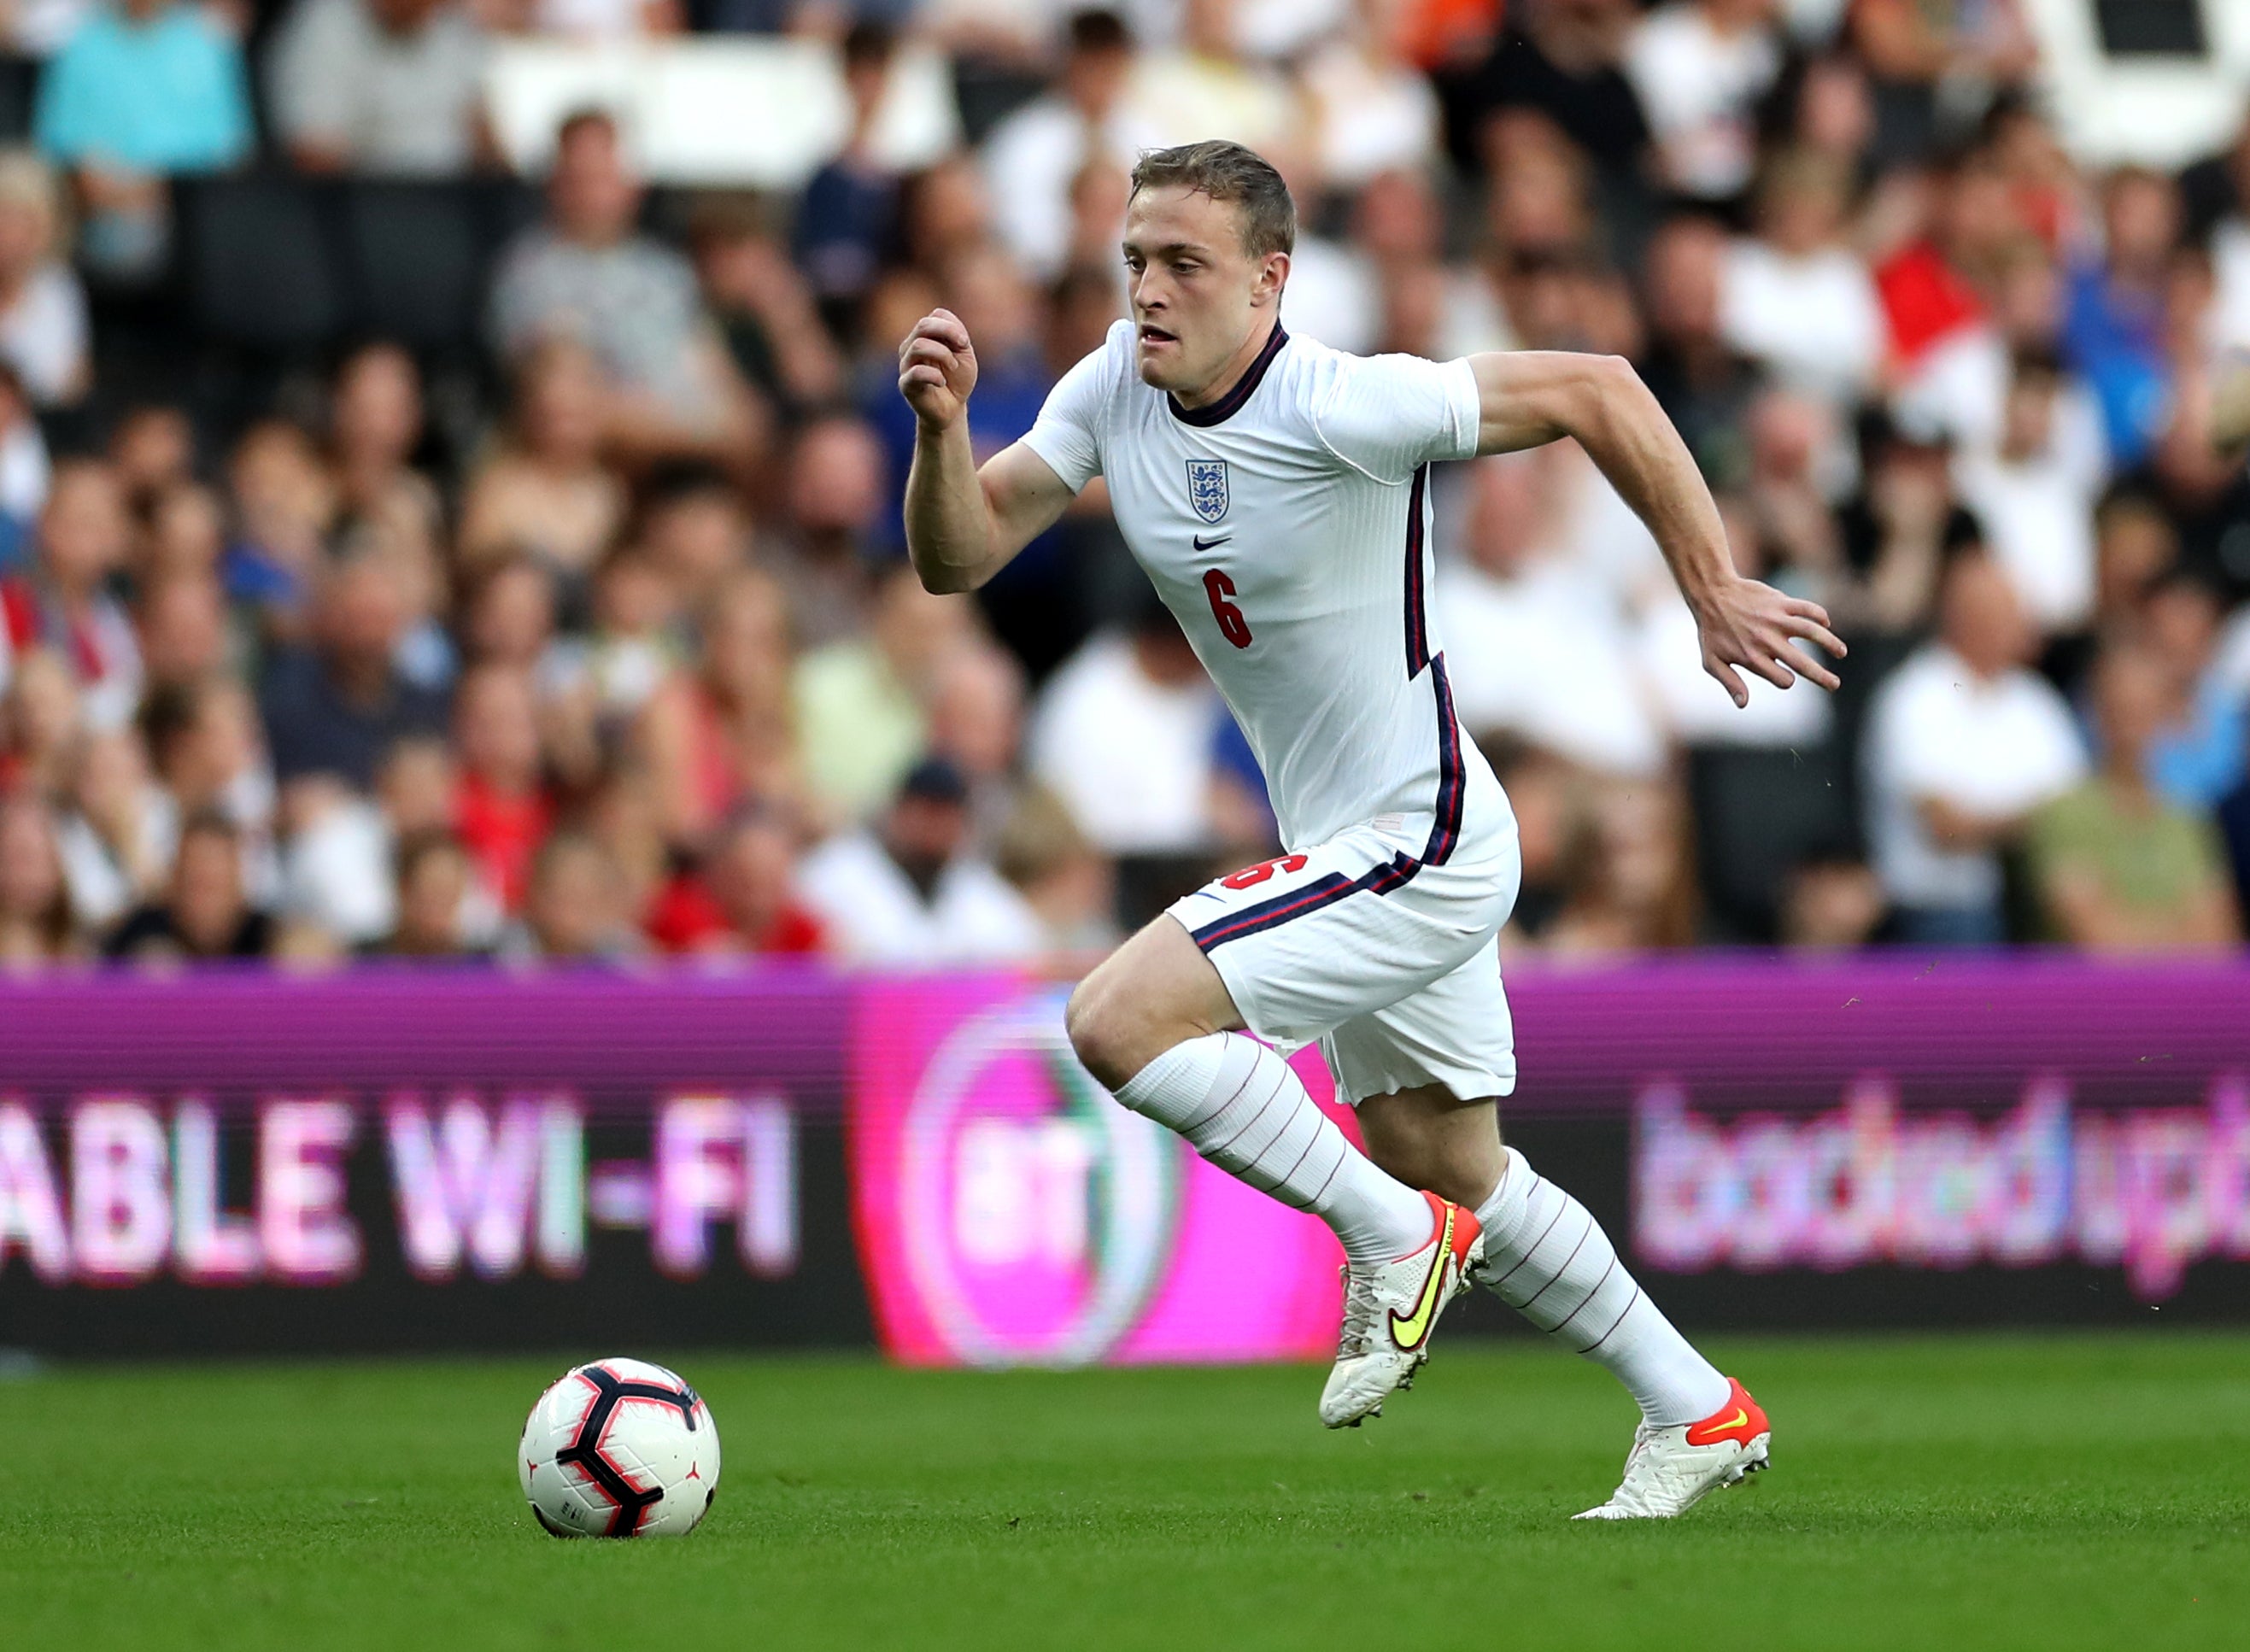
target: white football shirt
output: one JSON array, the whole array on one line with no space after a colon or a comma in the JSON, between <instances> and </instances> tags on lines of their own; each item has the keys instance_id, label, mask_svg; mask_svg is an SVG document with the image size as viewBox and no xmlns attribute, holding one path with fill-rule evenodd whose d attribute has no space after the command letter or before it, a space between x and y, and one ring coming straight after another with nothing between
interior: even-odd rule
<instances>
[{"instance_id":1,"label":"white football shirt","mask_svg":"<svg viewBox=\"0 0 2250 1652\"><path fill-rule=\"evenodd\" d=\"M1425 861L1445 861L1463 834L1507 822L1498 784L1478 752L1461 736L1426 598L1432 574L1429 465L1474 455L1481 411L1470 366L1406 356L1355 357L1276 328L1256 362L1222 401L1189 411L1138 377L1134 324L1123 321L1056 385L1025 442L1074 492L1103 475L1122 533L1233 710L1265 773L1284 846L1294 851L1381 815L1433 816Z\"/></svg>"}]
</instances>

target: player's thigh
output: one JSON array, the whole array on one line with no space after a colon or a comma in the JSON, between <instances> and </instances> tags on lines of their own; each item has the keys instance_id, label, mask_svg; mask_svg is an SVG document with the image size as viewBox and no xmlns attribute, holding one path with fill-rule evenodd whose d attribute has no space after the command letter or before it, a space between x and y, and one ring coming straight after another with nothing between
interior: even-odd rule
<instances>
[{"instance_id":1,"label":"player's thigh","mask_svg":"<svg viewBox=\"0 0 2250 1652\"><path fill-rule=\"evenodd\" d=\"M1116 1089L1165 1050L1187 1039L1244 1025L1220 976L1178 923L1162 915L1129 938L1081 981L1069 1000L1066 1016L1068 1035L1081 1062L1107 1087Z\"/></svg>"},{"instance_id":2,"label":"player's thigh","mask_svg":"<svg viewBox=\"0 0 2250 1652\"><path fill-rule=\"evenodd\" d=\"M1403 874L1398 840L1371 827L1236 872L1177 902L1170 910L1218 971L1246 1026L1285 1051L1311 1043L1347 1022L1408 998L1455 971L1487 943L1504 916L1508 888L1481 867L1422 867Z\"/></svg>"}]
</instances>

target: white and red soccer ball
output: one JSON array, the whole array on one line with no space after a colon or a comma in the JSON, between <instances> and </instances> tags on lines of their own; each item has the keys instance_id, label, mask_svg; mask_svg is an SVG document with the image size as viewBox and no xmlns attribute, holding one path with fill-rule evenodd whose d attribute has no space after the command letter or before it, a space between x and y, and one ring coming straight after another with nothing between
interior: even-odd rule
<instances>
[{"instance_id":1,"label":"white and red soccer ball","mask_svg":"<svg viewBox=\"0 0 2250 1652\"><path fill-rule=\"evenodd\" d=\"M559 1537L686 1536L701 1521L715 1492L721 1468L721 1445L708 1407L680 1376L659 1365L613 1357L576 1367L550 1386L532 1410L517 1455L520 1483L535 1517L547 1531Z\"/></svg>"}]
</instances>

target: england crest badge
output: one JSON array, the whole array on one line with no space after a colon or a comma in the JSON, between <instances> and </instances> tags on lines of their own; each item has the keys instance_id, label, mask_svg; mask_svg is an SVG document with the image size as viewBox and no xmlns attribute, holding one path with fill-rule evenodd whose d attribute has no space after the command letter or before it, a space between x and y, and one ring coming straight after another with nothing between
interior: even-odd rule
<instances>
[{"instance_id":1,"label":"england crest badge","mask_svg":"<svg viewBox=\"0 0 2250 1652\"><path fill-rule=\"evenodd\" d=\"M1227 462L1222 460L1191 459L1186 461L1191 505L1200 519L1210 523L1217 523L1227 515L1230 502Z\"/></svg>"}]
</instances>

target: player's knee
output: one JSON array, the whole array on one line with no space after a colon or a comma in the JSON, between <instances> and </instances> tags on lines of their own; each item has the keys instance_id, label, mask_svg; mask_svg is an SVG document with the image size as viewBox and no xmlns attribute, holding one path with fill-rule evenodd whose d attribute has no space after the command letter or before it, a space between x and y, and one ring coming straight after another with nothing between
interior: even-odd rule
<instances>
[{"instance_id":1,"label":"player's knee","mask_svg":"<svg viewBox=\"0 0 2250 1652\"><path fill-rule=\"evenodd\" d=\"M1080 983L1067 1003L1065 1018L1066 1035L1080 1063L1106 1088L1115 1093L1169 1047L1193 1032L1173 1026L1152 1006L1150 992L1125 971L1105 965Z\"/></svg>"},{"instance_id":2,"label":"player's knee","mask_svg":"<svg viewBox=\"0 0 2250 1652\"><path fill-rule=\"evenodd\" d=\"M1099 969L1074 988L1065 1010L1066 1033L1080 1061L1096 1080L1113 1091L1122 1088L1140 1068L1135 1059L1128 1008L1122 996Z\"/></svg>"}]
</instances>

